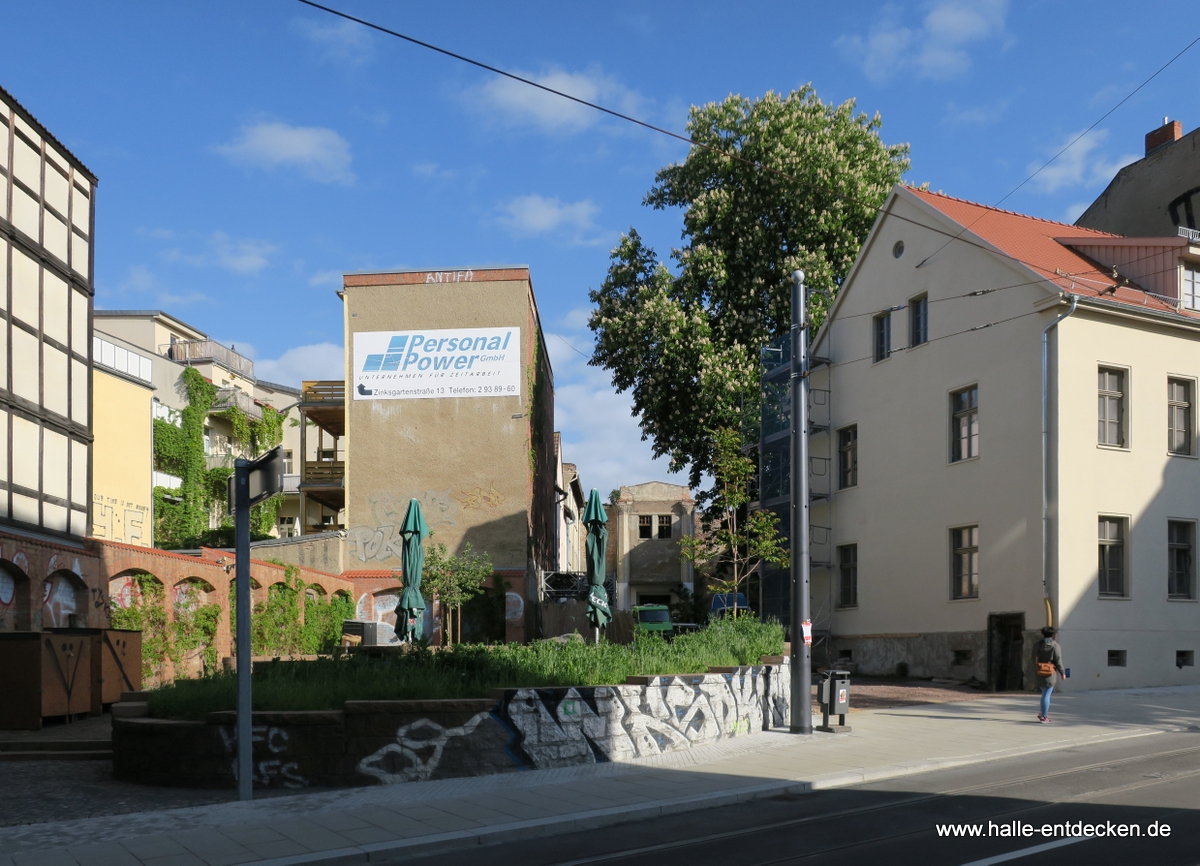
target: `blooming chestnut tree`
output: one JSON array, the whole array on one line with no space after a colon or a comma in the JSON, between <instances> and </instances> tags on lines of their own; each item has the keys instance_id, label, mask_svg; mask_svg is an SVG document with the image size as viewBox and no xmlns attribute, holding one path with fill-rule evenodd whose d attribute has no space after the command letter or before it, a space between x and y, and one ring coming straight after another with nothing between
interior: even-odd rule
<instances>
[{"instance_id":1,"label":"blooming chestnut tree","mask_svg":"<svg viewBox=\"0 0 1200 866\"><path fill-rule=\"evenodd\" d=\"M691 486L698 487L713 468L712 430L741 427L757 416L761 346L790 327L790 273L801 268L812 294L810 315L819 323L873 223L878 207L909 166L907 145L885 145L880 139L881 118L856 111L854 101L826 105L808 85L785 96L770 92L758 100L737 96L691 109L687 128L693 145L684 161L661 169L643 203L660 210L679 206L684 211L683 246L670 252L677 269L672 273L632 227L612 252L606 279L589 295L595 306L588 324L597 338L590 363L611 371L614 387L631 395L644 437L652 442L655 456L669 456L674 471L689 470Z\"/></svg>"}]
</instances>

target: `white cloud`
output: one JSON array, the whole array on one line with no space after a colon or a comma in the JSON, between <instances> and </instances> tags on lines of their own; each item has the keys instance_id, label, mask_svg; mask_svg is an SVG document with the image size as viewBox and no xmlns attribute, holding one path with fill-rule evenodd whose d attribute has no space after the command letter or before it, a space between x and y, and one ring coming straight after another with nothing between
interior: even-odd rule
<instances>
[{"instance_id":1,"label":"white cloud","mask_svg":"<svg viewBox=\"0 0 1200 866\"><path fill-rule=\"evenodd\" d=\"M254 361L256 376L265 380L299 388L301 381L310 380L344 379L345 375L343 348L339 345L325 342L290 348L277 359L258 359Z\"/></svg>"},{"instance_id":2,"label":"white cloud","mask_svg":"<svg viewBox=\"0 0 1200 866\"><path fill-rule=\"evenodd\" d=\"M344 19L329 23L322 23L308 19L294 19L292 23L292 29L310 42L319 52L323 59L354 65L360 65L372 59L374 55L374 44L370 31L364 26Z\"/></svg>"},{"instance_id":3,"label":"white cloud","mask_svg":"<svg viewBox=\"0 0 1200 866\"><path fill-rule=\"evenodd\" d=\"M263 240L234 238L222 231L215 231L205 239L207 250L200 252L188 252L178 248L165 249L162 254L167 261L180 262L196 267L217 266L238 274L255 274L270 265L270 256L279 250L274 244Z\"/></svg>"},{"instance_id":4,"label":"white cloud","mask_svg":"<svg viewBox=\"0 0 1200 866\"><path fill-rule=\"evenodd\" d=\"M269 265L268 256L277 250L275 246L265 241L251 239L237 240L223 232L217 231L211 236L210 241L216 263L220 266L237 273L244 274L256 273Z\"/></svg>"},{"instance_id":5,"label":"white cloud","mask_svg":"<svg viewBox=\"0 0 1200 866\"><path fill-rule=\"evenodd\" d=\"M861 64L867 79L882 84L901 72L910 72L920 78L943 81L959 78L971 70L972 61L968 48L977 42L1004 36L1008 0L941 0L930 7L919 27L903 26L894 7L885 9L865 37L856 34L840 36L834 43L849 60Z\"/></svg>"},{"instance_id":6,"label":"white cloud","mask_svg":"<svg viewBox=\"0 0 1200 866\"><path fill-rule=\"evenodd\" d=\"M215 149L235 164L247 167L271 169L282 167L297 169L307 178L318 182L351 185L357 180L351 169L352 157L349 143L334 130L320 127L299 127L280 122L261 122L242 128L237 138L229 144L219 146Z\"/></svg>"},{"instance_id":7,"label":"white cloud","mask_svg":"<svg viewBox=\"0 0 1200 866\"><path fill-rule=\"evenodd\" d=\"M308 285L313 286L322 286L327 285L341 287L342 283L342 272L338 270L327 270L314 273L307 281Z\"/></svg>"},{"instance_id":8,"label":"white cloud","mask_svg":"<svg viewBox=\"0 0 1200 866\"><path fill-rule=\"evenodd\" d=\"M1084 212L1093 203L1090 201L1077 202L1070 205L1065 209L1063 222L1073 224Z\"/></svg>"},{"instance_id":9,"label":"white cloud","mask_svg":"<svg viewBox=\"0 0 1200 866\"><path fill-rule=\"evenodd\" d=\"M948 103L943 122L955 126L987 126L1000 120L1010 103L1009 99L1003 99L989 105L981 105L968 108L963 108L952 102Z\"/></svg>"},{"instance_id":10,"label":"white cloud","mask_svg":"<svg viewBox=\"0 0 1200 866\"><path fill-rule=\"evenodd\" d=\"M1113 159L1098 151L1110 133L1104 129L1091 132L1074 144L1034 177L1032 183L1043 192L1052 193L1061 189L1106 183L1123 167L1141 158L1135 154L1126 154ZM1052 149L1048 155L1053 155L1078 136L1077 132L1064 137L1062 143ZM1029 163L1028 170L1031 174L1043 165L1044 159Z\"/></svg>"},{"instance_id":11,"label":"white cloud","mask_svg":"<svg viewBox=\"0 0 1200 866\"><path fill-rule=\"evenodd\" d=\"M480 86L467 91L465 96L469 103L487 111L508 125L528 124L549 132L574 133L590 127L603 118L602 112L506 77L495 76ZM551 88L632 116L642 116L647 100L594 67L584 72L570 72L554 68L540 74L521 72L514 73Z\"/></svg>"},{"instance_id":12,"label":"white cloud","mask_svg":"<svg viewBox=\"0 0 1200 866\"><path fill-rule=\"evenodd\" d=\"M562 433L564 461L577 464L584 489L595 487L605 499L609 491L621 486L657 480L686 485L686 476L669 474L667 459L653 457L651 443L642 440L637 418L631 416L630 396L616 393L607 372L587 365L586 359L579 352L590 353L592 342L587 334L567 332L547 334L547 346L555 376L555 429Z\"/></svg>"},{"instance_id":13,"label":"white cloud","mask_svg":"<svg viewBox=\"0 0 1200 866\"><path fill-rule=\"evenodd\" d=\"M599 207L589 199L566 204L556 197L549 198L533 194L516 197L498 206L498 221L517 237L528 237L557 232L568 234L574 242L590 244L600 242L593 218L599 212ZM589 239L584 235L593 235Z\"/></svg>"}]
</instances>

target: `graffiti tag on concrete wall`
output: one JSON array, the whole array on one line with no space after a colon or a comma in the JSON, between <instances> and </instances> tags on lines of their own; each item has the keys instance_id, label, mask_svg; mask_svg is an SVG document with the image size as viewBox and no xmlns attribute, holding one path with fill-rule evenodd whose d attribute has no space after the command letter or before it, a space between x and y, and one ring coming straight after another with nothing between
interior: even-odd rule
<instances>
[{"instance_id":1,"label":"graffiti tag on concrete wall","mask_svg":"<svg viewBox=\"0 0 1200 866\"><path fill-rule=\"evenodd\" d=\"M145 533L145 527L148 522L149 506L129 502L97 493L93 495L93 536L138 545L149 546L149 539Z\"/></svg>"},{"instance_id":2,"label":"graffiti tag on concrete wall","mask_svg":"<svg viewBox=\"0 0 1200 866\"><path fill-rule=\"evenodd\" d=\"M254 762L254 786L270 787L300 788L309 786L307 780L300 774L298 761L288 760L289 736L288 731L280 727L260 725L252 727L252 743L264 744L268 752L275 757ZM234 780L238 779L238 768L236 754L237 736L232 726L219 726L219 730L226 755L232 756L231 764Z\"/></svg>"},{"instance_id":3,"label":"graffiti tag on concrete wall","mask_svg":"<svg viewBox=\"0 0 1200 866\"><path fill-rule=\"evenodd\" d=\"M486 766L485 753L507 755L508 769L545 769L611 761L629 761L686 749L787 724L789 691L787 668L774 667L768 675L766 668L748 668L733 674L711 674L695 678L658 677L647 686L626 686L512 690L493 711L478 713L461 726L448 728L426 718L400 726L394 741L359 761L358 771L388 784L500 771L505 767ZM443 768L444 756L452 750L472 757L470 762ZM501 750L494 747L500 734Z\"/></svg>"}]
</instances>

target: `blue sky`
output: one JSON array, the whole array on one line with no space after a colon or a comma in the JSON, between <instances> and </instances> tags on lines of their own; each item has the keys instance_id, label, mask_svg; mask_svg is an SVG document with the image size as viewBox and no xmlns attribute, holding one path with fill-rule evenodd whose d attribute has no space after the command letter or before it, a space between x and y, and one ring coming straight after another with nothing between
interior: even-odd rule
<instances>
[{"instance_id":1,"label":"blue sky","mask_svg":"<svg viewBox=\"0 0 1200 866\"><path fill-rule=\"evenodd\" d=\"M161 308L254 356L260 377L283 382L340 376L341 314L334 292L343 270L529 263L556 374L558 425L585 484L602 489L667 476L663 461L653 461L622 396L569 345L588 353L587 292L603 281L609 249L631 225L664 255L679 242L680 216L640 206L657 168L684 155L684 146L313 10L291 0L90 3L41 0L6 7L0 82L98 174L96 264L97 308ZM682 132L688 105L812 84L826 101L856 98L860 108L883 116L883 139L912 145L910 181L992 204L1200 33L1200 4L1097 2L720 3L406 2L328 0L340 9ZM1124 163L1141 156L1143 135L1169 115L1189 131L1200 124L1199 45L1004 205L1053 219L1073 219Z\"/></svg>"}]
</instances>

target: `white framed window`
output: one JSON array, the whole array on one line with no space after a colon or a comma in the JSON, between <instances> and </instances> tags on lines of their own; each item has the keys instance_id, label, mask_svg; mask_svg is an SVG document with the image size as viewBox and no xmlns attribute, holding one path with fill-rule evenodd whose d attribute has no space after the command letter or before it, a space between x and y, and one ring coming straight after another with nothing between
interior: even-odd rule
<instances>
[{"instance_id":1,"label":"white framed window","mask_svg":"<svg viewBox=\"0 0 1200 866\"><path fill-rule=\"evenodd\" d=\"M951 393L951 435L952 439L951 462L956 462L979 456L979 450L978 386L971 386Z\"/></svg>"},{"instance_id":2,"label":"white framed window","mask_svg":"<svg viewBox=\"0 0 1200 866\"><path fill-rule=\"evenodd\" d=\"M1098 555L1099 595L1105 598L1128 598L1127 563L1127 544L1128 522L1124 517L1100 516L1098 522Z\"/></svg>"},{"instance_id":3,"label":"white framed window","mask_svg":"<svg viewBox=\"0 0 1200 866\"><path fill-rule=\"evenodd\" d=\"M858 458L858 438L857 425L851 425L838 431L838 483L839 489L845 489L857 486Z\"/></svg>"},{"instance_id":4,"label":"white framed window","mask_svg":"<svg viewBox=\"0 0 1200 866\"><path fill-rule=\"evenodd\" d=\"M978 525L951 528L952 579L951 596L954 600L979 598L979 530Z\"/></svg>"},{"instance_id":5,"label":"white framed window","mask_svg":"<svg viewBox=\"0 0 1200 866\"><path fill-rule=\"evenodd\" d=\"M1192 310L1200 310L1200 265L1190 262L1184 262L1183 266L1181 295L1184 308Z\"/></svg>"},{"instance_id":6,"label":"white framed window","mask_svg":"<svg viewBox=\"0 0 1200 866\"><path fill-rule=\"evenodd\" d=\"M911 348L928 342L928 297L924 294L909 300L909 347Z\"/></svg>"},{"instance_id":7,"label":"white framed window","mask_svg":"<svg viewBox=\"0 0 1200 866\"><path fill-rule=\"evenodd\" d=\"M1127 371L1115 368L1101 367L1098 372L1098 444L1116 447L1125 447L1127 441L1126 416L1126 391Z\"/></svg>"},{"instance_id":8,"label":"white framed window","mask_svg":"<svg viewBox=\"0 0 1200 866\"><path fill-rule=\"evenodd\" d=\"M891 312L885 312L874 317L872 321L873 345L873 357L875 362L880 362L890 357L891 353Z\"/></svg>"},{"instance_id":9,"label":"white framed window","mask_svg":"<svg viewBox=\"0 0 1200 866\"><path fill-rule=\"evenodd\" d=\"M1193 384L1191 380L1175 378L1168 378L1168 453L1182 455L1191 455L1193 450L1192 444L1193 438Z\"/></svg>"},{"instance_id":10,"label":"white framed window","mask_svg":"<svg viewBox=\"0 0 1200 866\"><path fill-rule=\"evenodd\" d=\"M1170 520L1168 524L1168 598L1175 600L1191 600L1196 598L1194 567L1194 555L1195 523L1190 521Z\"/></svg>"}]
</instances>

